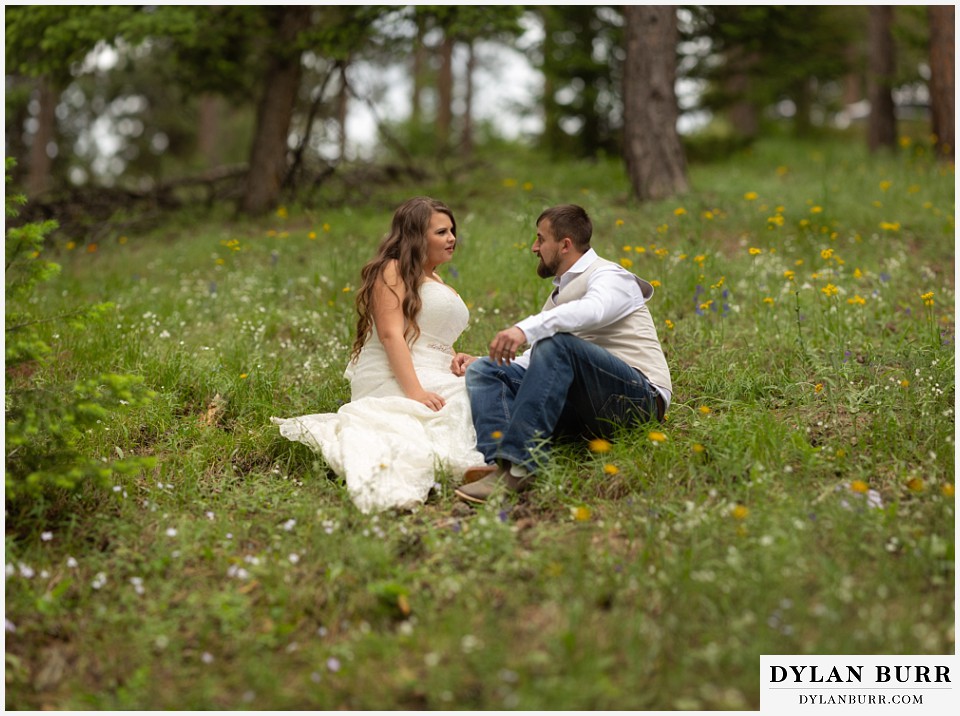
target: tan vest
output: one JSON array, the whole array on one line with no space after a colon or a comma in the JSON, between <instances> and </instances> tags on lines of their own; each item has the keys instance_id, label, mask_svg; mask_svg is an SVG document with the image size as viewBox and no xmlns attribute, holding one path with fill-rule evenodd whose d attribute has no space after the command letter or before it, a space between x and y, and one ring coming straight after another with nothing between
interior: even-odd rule
<instances>
[{"instance_id":1,"label":"tan vest","mask_svg":"<svg viewBox=\"0 0 960 716\"><path fill-rule=\"evenodd\" d=\"M572 331L573 335L601 347L643 373L653 384L672 392L672 384L669 370L654 323L646 303L653 295L654 289L648 282L634 276L641 289L645 302L642 307L610 325L588 331ZM580 299L585 295L587 288L587 278L601 266L609 265L625 271L620 265L598 258L581 274L570 281L559 294L557 305ZM550 310L555 306L549 297L543 310Z\"/></svg>"}]
</instances>

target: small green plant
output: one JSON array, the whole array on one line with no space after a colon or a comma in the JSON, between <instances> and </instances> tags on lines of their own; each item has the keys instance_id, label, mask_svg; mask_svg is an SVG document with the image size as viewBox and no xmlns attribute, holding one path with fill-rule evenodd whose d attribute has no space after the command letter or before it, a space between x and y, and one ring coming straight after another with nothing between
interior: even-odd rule
<instances>
[{"instance_id":1,"label":"small green plant","mask_svg":"<svg viewBox=\"0 0 960 716\"><path fill-rule=\"evenodd\" d=\"M139 376L108 374L64 384L51 383L44 371L51 359L52 351L41 332L42 327L64 321L79 329L105 315L113 307L106 303L81 308L63 315L47 315L36 309L30 300L38 284L56 276L61 269L58 264L44 260L41 255L45 237L58 226L53 220L7 228L5 249L5 353L7 377L5 398L6 418L6 496L8 500L38 495L50 488L73 489L85 482L103 483L113 474L138 470L152 462L146 458L129 458L108 462L83 454L77 445L85 430L105 419L111 411L122 407L143 405L153 397ZM25 196L9 193L6 198L6 214L9 219L18 215L17 206L25 203ZM6 179L8 184L13 160L6 160Z\"/></svg>"}]
</instances>

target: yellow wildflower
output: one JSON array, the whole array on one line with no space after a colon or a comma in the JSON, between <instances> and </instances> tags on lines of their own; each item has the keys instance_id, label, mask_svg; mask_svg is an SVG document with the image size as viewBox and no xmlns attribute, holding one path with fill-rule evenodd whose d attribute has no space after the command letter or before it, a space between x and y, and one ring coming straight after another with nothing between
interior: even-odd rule
<instances>
[{"instance_id":1,"label":"yellow wildflower","mask_svg":"<svg viewBox=\"0 0 960 716\"><path fill-rule=\"evenodd\" d=\"M590 451L597 453L605 453L610 451L612 446L610 442L601 438L597 438L590 441L588 445Z\"/></svg>"},{"instance_id":2,"label":"yellow wildflower","mask_svg":"<svg viewBox=\"0 0 960 716\"><path fill-rule=\"evenodd\" d=\"M651 286L655 287L653 288L659 287L662 285L660 281L655 279L650 281Z\"/></svg>"},{"instance_id":3,"label":"yellow wildflower","mask_svg":"<svg viewBox=\"0 0 960 716\"><path fill-rule=\"evenodd\" d=\"M832 257L834 252L832 248L822 249L820 253L822 259L828 260Z\"/></svg>"},{"instance_id":4,"label":"yellow wildflower","mask_svg":"<svg viewBox=\"0 0 960 716\"><path fill-rule=\"evenodd\" d=\"M633 249L633 247L628 245L624 245L626 246L622 246L622 251L625 252L631 252Z\"/></svg>"},{"instance_id":5,"label":"yellow wildflower","mask_svg":"<svg viewBox=\"0 0 960 716\"><path fill-rule=\"evenodd\" d=\"M748 201L753 201L757 199L759 195L755 192L751 191L744 194L744 199Z\"/></svg>"},{"instance_id":6,"label":"yellow wildflower","mask_svg":"<svg viewBox=\"0 0 960 716\"><path fill-rule=\"evenodd\" d=\"M633 266L633 261L628 258L624 257L619 259L619 262L622 267L629 269Z\"/></svg>"},{"instance_id":7,"label":"yellow wildflower","mask_svg":"<svg viewBox=\"0 0 960 716\"><path fill-rule=\"evenodd\" d=\"M279 206L276 212L276 216L281 219L286 219L288 215L287 210L285 206Z\"/></svg>"},{"instance_id":8,"label":"yellow wildflower","mask_svg":"<svg viewBox=\"0 0 960 716\"><path fill-rule=\"evenodd\" d=\"M925 486L923 480L917 477L912 477L906 484L907 488L914 492L922 492Z\"/></svg>"},{"instance_id":9,"label":"yellow wildflower","mask_svg":"<svg viewBox=\"0 0 960 716\"><path fill-rule=\"evenodd\" d=\"M839 290L837 287L829 283L825 286L821 290L824 294L829 297L837 294Z\"/></svg>"},{"instance_id":10,"label":"yellow wildflower","mask_svg":"<svg viewBox=\"0 0 960 716\"><path fill-rule=\"evenodd\" d=\"M312 231L308 233L308 238L311 240L315 240L317 236L316 232Z\"/></svg>"},{"instance_id":11,"label":"yellow wildflower","mask_svg":"<svg viewBox=\"0 0 960 716\"><path fill-rule=\"evenodd\" d=\"M522 186L523 190L527 191L531 191L533 189L533 185L532 182L527 181L529 182L525 182Z\"/></svg>"},{"instance_id":12,"label":"yellow wildflower","mask_svg":"<svg viewBox=\"0 0 960 716\"><path fill-rule=\"evenodd\" d=\"M863 277L863 273L860 268L855 268L853 275L854 278L859 279Z\"/></svg>"},{"instance_id":13,"label":"yellow wildflower","mask_svg":"<svg viewBox=\"0 0 960 716\"><path fill-rule=\"evenodd\" d=\"M864 494L868 492L869 488L868 484L861 480L855 480L850 483L850 490L857 493Z\"/></svg>"},{"instance_id":14,"label":"yellow wildflower","mask_svg":"<svg viewBox=\"0 0 960 716\"><path fill-rule=\"evenodd\" d=\"M619 473L619 469L616 465L608 463L604 465L603 472L607 475L613 476Z\"/></svg>"},{"instance_id":15,"label":"yellow wildflower","mask_svg":"<svg viewBox=\"0 0 960 716\"><path fill-rule=\"evenodd\" d=\"M747 507L738 504L732 508L731 515L734 519L739 520L745 520L749 514L749 510Z\"/></svg>"},{"instance_id":16,"label":"yellow wildflower","mask_svg":"<svg viewBox=\"0 0 960 716\"><path fill-rule=\"evenodd\" d=\"M775 304L775 300L771 297L764 297L763 302L771 306Z\"/></svg>"},{"instance_id":17,"label":"yellow wildflower","mask_svg":"<svg viewBox=\"0 0 960 716\"><path fill-rule=\"evenodd\" d=\"M674 210L674 214L677 216L681 216L687 214L686 209L682 207L679 207Z\"/></svg>"},{"instance_id":18,"label":"yellow wildflower","mask_svg":"<svg viewBox=\"0 0 960 716\"><path fill-rule=\"evenodd\" d=\"M325 232L329 232L331 229L331 227L329 223L324 223L322 226L322 230Z\"/></svg>"},{"instance_id":19,"label":"yellow wildflower","mask_svg":"<svg viewBox=\"0 0 960 716\"><path fill-rule=\"evenodd\" d=\"M240 379L246 379L248 376L248 374L246 373L242 373L239 375Z\"/></svg>"},{"instance_id":20,"label":"yellow wildflower","mask_svg":"<svg viewBox=\"0 0 960 716\"><path fill-rule=\"evenodd\" d=\"M795 272L791 270L786 270L783 274L784 278L788 280L789 281L793 281L795 277Z\"/></svg>"},{"instance_id":21,"label":"yellow wildflower","mask_svg":"<svg viewBox=\"0 0 960 716\"><path fill-rule=\"evenodd\" d=\"M497 440L501 439L503 435L501 431L497 430L491 433L491 437L495 440Z\"/></svg>"},{"instance_id":22,"label":"yellow wildflower","mask_svg":"<svg viewBox=\"0 0 960 716\"><path fill-rule=\"evenodd\" d=\"M615 223L616 226L619 227L623 226L625 224L624 220L620 219L617 219Z\"/></svg>"},{"instance_id":23,"label":"yellow wildflower","mask_svg":"<svg viewBox=\"0 0 960 716\"><path fill-rule=\"evenodd\" d=\"M656 444L666 441L667 437L663 432L656 431L652 431L647 434L649 439Z\"/></svg>"},{"instance_id":24,"label":"yellow wildflower","mask_svg":"<svg viewBox=\"0 0 960 716\"><path fill-rule=\"evenodd\" d=\"M701 443L696 443L692 445L692 451L697 454L701 454L705 452L706 448Z\"/></svg>"},{"instance_id":25,"label":"yellow wildflower","mask_svg":"<svg viewBox=\"0 0 960 716\"><path fill-rule=\"evenodd\" d=\"M910 381L906 379L902 379L899 384L901 385L899 386L905 389L909 387L910 383Z\"/></svg>"},{"instance_id":26,"label":"yellow wildflower","mask_svg":"<svg viewBox=\"0 0 960 716\"><path fill-rule=\"evenodd\" d=\"M935 302L933 298L935 293L931 291L921 295L921 299L924 303L924 305L929 306L933 306Z\"/></svg>"},{"instance_id":27,"label":"yellow wildflower","mask_svg":"<svg viewBox=\"0 0 960 716\"><path fill-rule=\"evenodd\" d=\"M73 241L68 241L66 244L65 248L69 251L69 250L73 250L76 246L76 243Z\"/></svg>"},{"instance_id":28,"label":"yellow wildflower","mask_svg":"<svg viewBox=\"0 0 960 716\"><path fill-rule=\"evenodd\" d=\"M706 258L706 256L702 254L695 256L693 260L699 265L702 266Z\"/></svg>"},{"instance_id":29,"label":"yellow wildflower","mask_svg":"<svg viewBox=\"0 0 960 716\"><path fill-rule=\"evenodd\" d=\"M762 249L752 247L748 249L749 253L749 254L753 256L758 255L762 253Z\"/></svg>"},{"instance_id":30,"label":"yellow wildflower","mask_svg":"<svg viewBox=\"0 0 960 716\"><path fill-rule=\"evenodd\" d=\"M954 484L950 483L945 483L941 488L941 492L945 497L949 498L953 497L955 493L955 489Z\"/></svg>"},{"instance_id":31,"label":"yellow wildflower","mask_svg":"<svg viewBox=\"0 0 960 716\"><path fill-rule=\"evenodd\" d=\"M712 409L709 407L705 405L699 407L699 412L702 414L707 415L711 413Z\"/></svg>"},{"instance_id":32,"label":"yellow wildflower","mask_svg":"<svg viewBox=\"0 0 960 716\"><path fill-rule=\"evenodd\" d=\"M591 517L591 511L588 507L580 506L575 508L571 508L571 515L574 520L580 522L588 521Z\"/></svg>"},{"instance_id":33,"label":"yellow wildflower","mask_svg":"<svg viewBox=\"0 0 960 716\"><path fill-rule=\"evenodd\" d=\"M815 384L814 389L815 394L818 394L822 392L824 387L822 383L819 383Z\"/></svg>"},{"instance_id":34,"label":"yellow wildflower","mask_svg":"<svg viewBox=\"0 0 960 716\"><path fill-rule=\"evenodd\" d=\"M853 305L863 305L867 302L864 298L856 294L854 297L847 299L847 303Z\"/></svg>"},{"instance_id":35,"label":"yellow wildflower","mask_svg":"<svg viewBox=\"0 0 960 716\"><path fill-rule=\"evenodd\" d=\"M881 222L879 226L881 229L889 231L899 231L901 227L900 222Z\"/></svg>"},{"instance_id":36,"label":"yellow wildflower","mask_svg":"<svg viewBox=\"0 0 960 716\"><path fill-rule=\"evenodd\" d=\"M703 303L700 304L699 308L703 311L709 310L713 302L712 300L708 300Z\"/></svg>"},{"instance_id":37,"label":"yellow wildflower","mask_svg":"<svg viewBox=\"0 0 960 716\"><path fill-rule=\"evenodd\" d=\"M675 325L671 320L667 319L666 318L665 325L668 330L673 330L673 329Z\"/></svg>"},{"instance_id":38,"label":"yellow wildflower","mask_svg":"<svg viewBox=\"0 0 960 716\"><path fill-rule=\"evenodd\" d=\"M505 178L502 183L505 188L511 188L517 186L517 180L512 178Z\"/></svg>"},{"instance_id":39,"label":"yellow wildflower","mask_svg":"<svg viewBox=\"0 0 960 716\"><path fill-rule=\"evenodd\" d=\"M811 206L810 213L817 214L818 214L823 212L823 208L818 205L816 205L812 207Z\"/></svg>"}]
</instances>

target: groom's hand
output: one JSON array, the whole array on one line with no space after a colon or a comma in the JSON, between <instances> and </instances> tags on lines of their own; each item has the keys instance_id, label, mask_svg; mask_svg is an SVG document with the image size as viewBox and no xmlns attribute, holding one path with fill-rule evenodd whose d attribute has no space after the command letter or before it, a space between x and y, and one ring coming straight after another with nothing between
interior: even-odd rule
<instances>
[{"instance_id":1,"label":"groom's hand","mask_svg":"<svg viewBox=\"0 0 960 716\"><path fill-rule=\"evenodd\" d=\"M498 333L490 344L489 357L499 365L508 364L516 357L517 351L526 341L526 337L522 330L517 326L513 326Z\"/></svg>"},{"instance_id":2,"label":"groom's hand","mask_svg":"<svg viewBox=\"0 0 960 716\"><path fill-rule=\"evenodd\" d=\"M477 359L475 356L463 353L457 353L453 359L451 365L451 370L456 376L461 377L465 375L468 366Z\"/></svg>"}]
</instances>

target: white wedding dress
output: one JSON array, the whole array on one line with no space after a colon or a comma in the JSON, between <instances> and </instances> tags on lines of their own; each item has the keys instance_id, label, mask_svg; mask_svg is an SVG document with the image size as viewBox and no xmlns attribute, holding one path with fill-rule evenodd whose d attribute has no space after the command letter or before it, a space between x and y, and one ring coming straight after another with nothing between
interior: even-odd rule
<instances>
[{"instance_id":1,"label":"white wedding dress","mask_svg":"<svg viewBox=\"0 0 960 716\"><path fill-rule=\"evenodd\" d=\"M483 455L476 450L476 436L463 377L452 374L453 344L468 324L470 312L452 288L434 281L424 281L421 287L422 308L418 318L421 334L411 348L415 370L423 388L443 396L446 405L437 412L414 400L405 397L388 364L387 355L374 329L356 360L348 365L344 375L351 382L351 401L336 412L272 420L285 438L303 443L322 455L329 466L345 481L351 499L364 514L393 508L412 509L424 503L436 480L437 469L458 477L469 467L484 464Z\"/></svg>"}]
</instances>

